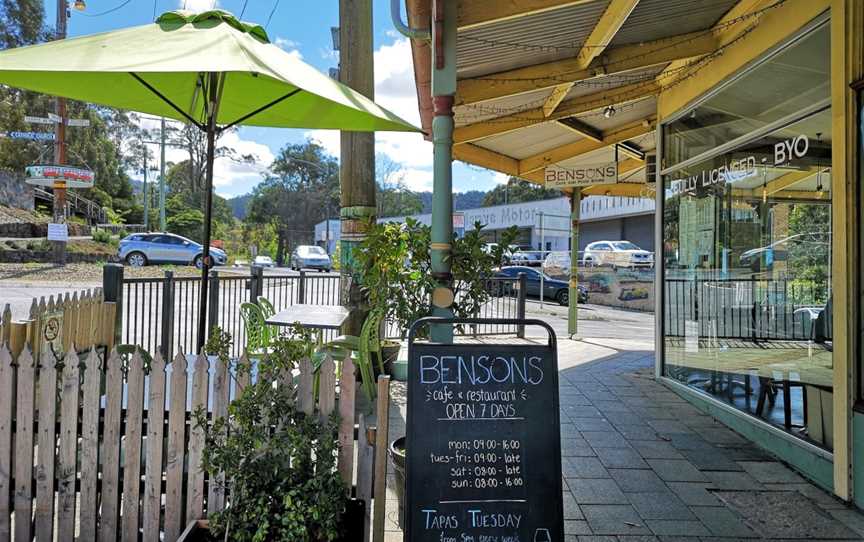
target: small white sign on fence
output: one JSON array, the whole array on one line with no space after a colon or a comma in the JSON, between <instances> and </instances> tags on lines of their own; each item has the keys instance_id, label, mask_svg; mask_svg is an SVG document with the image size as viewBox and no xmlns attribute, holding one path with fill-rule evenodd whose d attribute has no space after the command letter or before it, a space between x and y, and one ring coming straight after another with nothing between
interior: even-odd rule
<instances>
[{"instance_id":1,"label":"small white sign on fence","mask_svg":"<svg viewBox=\"0 0 864 542\"><path fill-rule=\"evenodd\" d=\"M59 223L49 223L48 226L47 237L49 241L68 241L68 228L67 224Z\"/></svg>"}]
</instances>

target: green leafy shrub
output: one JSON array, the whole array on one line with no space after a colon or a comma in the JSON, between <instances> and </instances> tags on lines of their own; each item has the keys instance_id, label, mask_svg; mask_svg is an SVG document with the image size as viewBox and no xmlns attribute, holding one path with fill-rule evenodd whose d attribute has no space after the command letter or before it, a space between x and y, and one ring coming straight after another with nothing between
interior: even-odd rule
<instances>
[{"instance_id":1,"label":"green leafy shrub","mask_svg":"<svg viewBox=\"0 0 864 542\"><path fill-rule=\"evenodd\" d=\"M110 244L112 239L110 232L103 230L94 230L92 236L93 240L100 243L106 244Z\"/></svg>"},{"instance_id":2,"label":"green leafy shrub","mask_svg":"<svg viewBox=\"0 0 864 542\"><path fill-rule=\"evenodd\" d=\"M289 386L272 384L289 377L299 359L309 354L314 342L309 332L298 328L293 333L276 339L272 352L258 363L256 383L246 387L241 395L229 405L227 418L217 418L207 430L202 466L214 481L223 472L228 504L224 510L210 515L211 532L221 539L243 542L288 541L329 541L338 538L341 517L345 509L347 491L336 469L338 450L338 417L336 413L323 423L315 416L308 416L296 409L293 392ZM205 350L227 363L231 342L231 335L215 329ZM199 427L207 427L206 414L200 410L195 414ZM237 372L251 371L251 367L237 366Z\"/></svg>"},{"instance_id":3,"label":"green leafy shrub","mask_svg":"<svg viewBox=\"0 0 864 542\"><path fill-rule=\"evenodd\" d=\"M404 223L388 223L374 224L359 248L352 253L355 276L367 294L371 306L384 309L388 317L394 320L405 335L411 323L430 314L431 295L438 282L432 276L430 227L410 218ZM451 287L456 297L452 307L456 317L465 318L476 317L482 305L489 300L490 293L485 280L492 276L496 267L503 261L503 250L511 244L517 235L516 227L505 231L494 250L485 251L481 223L476 223L473 229L466 231L463 237L453 236L450 258L452 277Z\"/></svg>"}]
</instances>

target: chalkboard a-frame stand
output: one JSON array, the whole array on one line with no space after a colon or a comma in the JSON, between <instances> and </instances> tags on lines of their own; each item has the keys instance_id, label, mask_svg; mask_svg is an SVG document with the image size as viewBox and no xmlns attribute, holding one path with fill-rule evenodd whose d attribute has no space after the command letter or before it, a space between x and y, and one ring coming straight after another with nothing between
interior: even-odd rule
<instances>
[{"instance_id":1,"label":"chalkboard a-frame stand","mask_svg":"<svg viewBox=\"0 0 864 542\"><path fill-rule=\"evenodd\" d=\"M409 332L408 404L407 411L406 464L405 541L414 542L556 542L564 539L556 336L550 326L540 320L423 318L414 323ZM415 341L419 327L435 324L502 324L544 327L549 336L546 344L498 344L466 343L444 344Z\"/></svg>"}]
</instances>

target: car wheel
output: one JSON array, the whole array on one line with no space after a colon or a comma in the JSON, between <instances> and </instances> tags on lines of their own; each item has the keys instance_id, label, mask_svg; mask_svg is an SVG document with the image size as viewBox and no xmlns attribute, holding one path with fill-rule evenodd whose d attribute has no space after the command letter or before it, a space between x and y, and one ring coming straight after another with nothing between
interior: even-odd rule
<instances>
[{"instance_id":1,"label":"car wheel","mask_svg":"<svg viewBox=\"0 0 864 542\"><path fill-rule=\"evenodd\" d=\"M559 305L565 306L569 305L569 294L568 290L564 289L557 293L555 300L559 303Z\"/></svg>"},{"instance_id":2,"label":"car wheel","mask_svg":"<svg viewBox=\"0 0 864 542\"><path fill-rule=\"evenodd\" d=\"M202 255L197 255L193 261L193 265L198 269L202 269L203 267L203 259Z\"/></svg>"},{"instance_id":3,"label":"car wheel","mask_svg":"<svg viewBox=\"0 0 864 542\"><path fill-rule=\"evenodd\" d=\"M133 252L126 256L126 261L129 266L134 267L143 267L147 265L147 258L143 253L139 252Z\"/></svg>"},{"instance_id":4,"label":"car wheel","mask_svg":"<svg viewBox=\"0 0 864 542\"><path fill-rule=\"evenodd\" d=\"M318 269L319 273L321 273L325 272L325 269L321 268Z\"/></svg>"}]
</instances>

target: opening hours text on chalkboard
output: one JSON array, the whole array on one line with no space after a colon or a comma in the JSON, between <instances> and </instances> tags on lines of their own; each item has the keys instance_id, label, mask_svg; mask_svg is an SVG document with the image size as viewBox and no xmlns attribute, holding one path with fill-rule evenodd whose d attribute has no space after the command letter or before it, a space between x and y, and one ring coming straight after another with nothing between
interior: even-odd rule
<instances>
[{"instance_id":1,"label":"opening hours text on chalkboard","mask_svg":"<svg viewBox=\"0 0 864 542\"><path fill-rule=\"evenodd\" d=\"M406 447L406 540L412 542L546 542L563 540L563 519L556 335L546 323L534 320L467 320L424 318L413 324L409 338L408 401ZM526 341L516 344L486 344L472 343L440 344L413 340L418 328L432 323L479 324L501 323L543 327L549 335L545 343Z\"/></svg>"}]
</instances>

